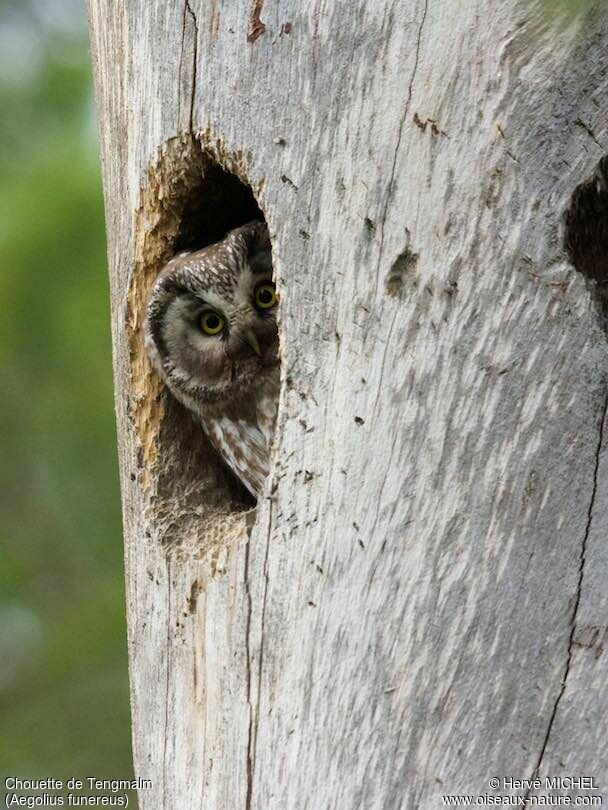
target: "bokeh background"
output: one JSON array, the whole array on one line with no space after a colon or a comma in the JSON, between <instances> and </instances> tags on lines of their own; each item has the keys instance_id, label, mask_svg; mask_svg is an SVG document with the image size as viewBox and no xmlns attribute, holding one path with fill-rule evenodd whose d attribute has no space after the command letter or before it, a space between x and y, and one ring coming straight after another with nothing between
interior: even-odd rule
<instances>
[{"instance_id":1,"label":"bokeh background","mask_svg":"<svg viewBox=\"0 0 608 810\"><path fill-rule=\"evenodd\" d=\"M131 778L131 762L121 529L112 390L108 292L101 188L84 0L0 0L0 366L2 379L0 473L0 776L24 777ZM589 6L589 0L539 0L549 14L578 12Z\"/></svg>"},{"instance_id":2,"label":"bokeh background","mask_svg":"<svg viewBox=\"0 0 608 810\"><path fill-rule=\"evenodd\" d=\"M107 270L100 173L84 0L0 0L0 366L2 379L0 473L0 776L28 777L132 778L121 528L112 384Z\"/></svg>"}]
</instances>

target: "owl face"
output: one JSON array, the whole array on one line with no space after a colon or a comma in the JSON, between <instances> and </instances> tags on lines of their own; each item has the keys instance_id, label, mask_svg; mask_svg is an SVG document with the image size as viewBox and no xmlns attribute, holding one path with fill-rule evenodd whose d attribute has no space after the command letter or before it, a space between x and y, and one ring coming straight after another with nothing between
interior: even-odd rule
<instances>
[{"instance_id":1,"label":"owl face","mask_svg":"<svg viewBox=\"0 0 608 810\"><path fill-rule=\"evenodd\" d=\"M149 300L146 341L153 360L171 391L189 407L247 395L278 365L278 341L276 315L277 298L273 281L270 242L264 223L252 222L231 232L220 242L193 253L179 255L167 264L156 281Z\"/></svg>"}]
</instances>

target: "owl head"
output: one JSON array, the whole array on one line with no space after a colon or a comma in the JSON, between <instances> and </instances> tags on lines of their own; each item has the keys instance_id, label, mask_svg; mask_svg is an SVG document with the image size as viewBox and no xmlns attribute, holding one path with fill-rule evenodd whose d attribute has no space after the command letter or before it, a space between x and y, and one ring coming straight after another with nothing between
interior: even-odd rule
<instances>
[{"instance_id":1,"label":"owl head","mask_svg":"<svg viewBox=\"0 0 608 810\"><path fill-rule=\"evenodd\" d=\"M273 280L270 242L266 225L260 222L251 222L228 233L222 241L195 252L176 256L161 271L150 294L146 323L146 345L156 368L174 395L190 408L198 412L201 406L249 395L278 364L278 341L276 315L277 297Z\"/></svg>"}]
</instances>

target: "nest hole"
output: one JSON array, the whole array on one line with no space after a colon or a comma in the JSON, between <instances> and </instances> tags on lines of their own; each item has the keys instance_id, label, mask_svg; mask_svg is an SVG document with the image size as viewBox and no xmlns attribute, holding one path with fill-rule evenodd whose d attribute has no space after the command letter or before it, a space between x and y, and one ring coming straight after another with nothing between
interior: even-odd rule
<instances>
[{"instance_id":1,"label":"nest hole","mask_svg":"<svg viewBox=\"0 0 608 810\"><path fill-rule=\"evenodd\" d=\"M253 220L266 221L247 180L244 156L225 153L220 143L205 144L189 135L174 139L168 143L157 165L150 168L138 220L139 248L134 276L129 296L129 323L132 361L133 419L139 442L139 482L148 491L153 533L168 548L193 548L203 553L230 540L230 525L241 531L243 513L255 507L256 501L219 458L197 421L165 388L152 368L144 346L142 325L149 292L156 277L166 262L180 250L196 250L219 241L232 229Z\"/></svg>"},{"instance_id":2,"label":"nest hole","mask_svg":"<svg viewBox=\"0 0 608 810\"><path fill-rule=\"evenodd\" d=\"M608 333L608 156L604 156L599 162L594 173L575 189L565 216L565 233L564 246L572 264L586 279L599 312L603 330Z\"/></svg>"},{"instance_id":3,"label":"nest hole","mask_svg":"<svg viewBox=\"0 0 608 810\"><path fill-rule=\"evenodd\" d=\"M254 196L252 189L236 175L227 170L207 156L207 162L185 201L179 228L174 245L174 253L184 250L197 250L221 240L231 230L256 219L265 222L265 218Z\"/></svg>"}]
</instances>

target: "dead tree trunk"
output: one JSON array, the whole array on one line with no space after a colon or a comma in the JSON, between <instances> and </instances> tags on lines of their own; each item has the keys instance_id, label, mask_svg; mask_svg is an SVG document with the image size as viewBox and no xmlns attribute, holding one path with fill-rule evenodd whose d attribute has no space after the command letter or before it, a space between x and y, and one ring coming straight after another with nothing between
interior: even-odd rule
<instances>
[{"instance_id":1,"label":"dead tree trunk","mask_svg":"<svg viewBox=\"0 0 608 810\"><path fill-rule=\"evenodd\" d=\"M606 191L601 175L583 187L607 148L606 12L588 3L564 20L539 0L379 0L368 2L89 0L107 216L120 461L122 474L135 766L153 787L139 791L142 810L386 810L440 807L446 794L527 793L527 786L491 790L490 777L587 775L604 788L608 709L606 551L607 464L602 431L606 411L608 358L601 314L587 278L603 266ZM197 426L162 390L146 359L140 331L147 290L162 264L182 245L212 241L255 214L258 203L269 225L281 301L282 389L272 497L259 504L254 529L247 534L249 504L220 467ZM582 204L563 220L576 188Z\"/></svg>"}]
</instances>

